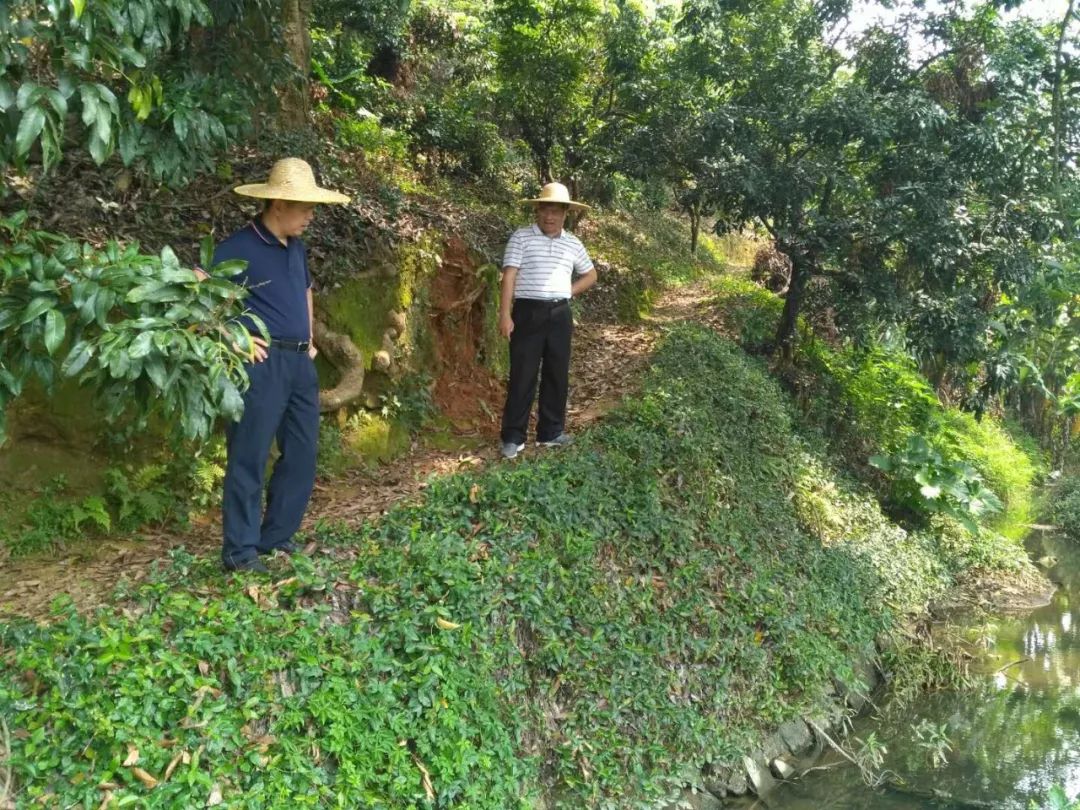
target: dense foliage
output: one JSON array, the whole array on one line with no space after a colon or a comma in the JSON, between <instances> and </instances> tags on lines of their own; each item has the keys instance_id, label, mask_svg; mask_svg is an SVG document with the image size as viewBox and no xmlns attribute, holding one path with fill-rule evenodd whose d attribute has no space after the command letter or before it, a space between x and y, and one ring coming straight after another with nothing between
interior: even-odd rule
<instances>
[{"instance_id":1,"label":"dense foliage","mask_svg":"<svg viewBox=\"0 0 1080 810\"><path fill-rule=\"evenodd\" d=\"M0 406L5 405L33 380L50 390L62 378L73 378L96 394L103 406L102 413L112 421L131 416L141 428L151 416L161 414L174 431L190 439L207 438L219 414L236 419L242 411L241 391L248 385L243 361L252 339L239 320L246 291L227 279L243 265L236 261L218 264L211 279L201 283L191 269L183 268L168 247L157 257L140 254L137 244L122 246L112 242L100 250L55 234L27 229L25 213L0 221L0 231L11 243L0 255L4 294L0 298ZM211 243L204 244L205 266L210 266ZM0 442L4 437L4 410L0 408Z\"/></svg>"},{"instance_id":2,"label":"dense foliage","mask_svg":"<svg viewBox=\"0 0 1080 810\"><path fill-rule=\"evenodd\" d=\"M971 538L947 546L889 523L870 496L842 480L794 434L790 408L777 384L740 350L705 329L685 327L667 338L643 394L569 452L434 482L421 503L396 507L378 524L320 531L332 554L292 559L292 571L273 582L251 581L244 589L182 553L125 608L82 618L60 606L53 626L10 626L3 631L0 711L11 726L11 770L24 796L64 804L101 803L102 785L114 801L149 807L203 804L215 794L242 806L527 807L540 792L556 807L628 807L698 781L701 765L735 756L759 727L820 707L836 678L855 684L850 662L892 629L901 612L918 608L969 565ZM999 559L1019 559L1020 549L999 539Z\"/></svg>"},{"instance_id":3,"label":"dense foliage","mask_svg":"<svg viewBox=\"0 0 1080 810\"><path fill-rule=\"evenodd\" d=\"M961 523L968 532L1001 533L1013 539L1021 539L1036 518L1035 487L1044 472L1043 454L1027 440L1014 439L1015 429L987 415L980 420L959 408L943 404L912 359L901 351L860 347L834 348L813 337L804 323L807 334L798 357L800 372L792 379L804 426L826 437L832 453L874 487L896 515L929 523L934 515L943 514ZM715 302L726 328L750 351L768 336L773 314L783 305L777 296L743 280L727 278L714 282Z\"/></svg>"}]
</instances>

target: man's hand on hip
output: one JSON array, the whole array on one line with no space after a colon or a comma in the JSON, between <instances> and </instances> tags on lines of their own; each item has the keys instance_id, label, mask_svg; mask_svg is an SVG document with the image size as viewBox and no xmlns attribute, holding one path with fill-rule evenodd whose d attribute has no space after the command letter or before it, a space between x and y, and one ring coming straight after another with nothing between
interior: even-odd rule
<instances>
[{"instance_id":1,"label":"man's hand on hip","mask_svg":"<svg viewBox=\"0 0 1080 810\"><path fill-rule=\"evenodd\" d=\"M256 336L251 336L250 348L234 343L233 346L234 351L245 356L248 362L259 363L265 361L268 355L268 344L263 338Z\"/></svg>"}]
</instances>

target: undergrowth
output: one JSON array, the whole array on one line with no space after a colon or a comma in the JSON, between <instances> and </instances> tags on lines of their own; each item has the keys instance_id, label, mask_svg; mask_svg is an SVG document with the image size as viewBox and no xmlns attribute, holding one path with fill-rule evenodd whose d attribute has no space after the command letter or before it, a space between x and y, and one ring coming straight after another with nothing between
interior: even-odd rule
<instances>
[{"instance_id":1,"label":"undergrowth","mask_svg":"<svg viewBox=\"0 0 1080 810\"><path fill-rule=\"evenodd\" d=\"M1037 514L1035 488L1045 471L1045 463L1035 444L1017 428L988 415L979 420L969 413L943 404L911 359L899 351L877 346L866 348L826 344L802 325L795 373L789 376L798 403L801 429L827 436L830 452L863 481L872 485L895 516L913 525L950 533L958 530L949 523L960 520L970 533L988 535L978 556L996 565L1008 558L1016 562L1024 556L1021 541ZM726 329L750 352L770 345L782 307L781 298L743 278L729 276L713 281L715 307L721 313ZM979 538L959 544L974 551ZM1010 544L989 535L1003 535Z\"/></svg>"},{"instance_id":2,"label":"undergrowth","mask_svg":"<svg viewBox=\"0 0 1080 810\"><path fill-rule=\"evenodd\" d=\"M114 804L156 807L202 806L219 795L231 807L520 807L607 808L647 807L697 780L704 764L729 760L748 746L759 729L823 708L836 680L854 682L851 664L946 586L965 549L944 551L930 533L909 533L887 520L868 491L836 475L827 460L796 435L789 400L763 368L711 331L684 325L665 339L642 393L568 450L432 482L422 502L397 506L376 524L319 528L324 555L292 558L292 570L275 581L222 577L213 564L176 552L172 567L117 606L84 618L60 604L52 626L14 625L1 630L0 713L11 727L11 770L22 798L58 806Z\"/></svg>"}]
</instances>

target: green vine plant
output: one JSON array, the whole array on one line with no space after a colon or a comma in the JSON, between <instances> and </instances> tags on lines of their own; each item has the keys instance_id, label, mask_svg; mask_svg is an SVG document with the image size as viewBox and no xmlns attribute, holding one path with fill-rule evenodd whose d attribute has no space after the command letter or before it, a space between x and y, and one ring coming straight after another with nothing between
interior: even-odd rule
<instances>
[{"instance_id":1,"label":"green vine plant","mask_svg":"<svg viewBox=\"0 0 1080 810\"><path fill-rule=\"evenodd\" d=\"M995 493L987 487L981 477L971 464L947 459L922 436L910 436L903 450L893 455L873 455L868 462L889 476L894 498L898 505L924 515L940 513L953 517L974 534L978 534L979 528L976 522L1002 510L1002 503Z\"/></svg>"},{"instance_id":2,"label":"green vine plant","mask_svg":"<svg viewBox=\"0 0 1080 810\"><path fill-rule=\"evenodd\" d=\"M0 220L0 418L0 444L7 439L5 409L33 379L50 392L63 378L73 379L97 396L103 417L111 423L130 418L139 430L157 416L168 432L192 441L208 438L218 417L238 419L243 410L242 393L249 384L244 364L253 349L252 338L241 319L246 291L228 279L245 266L236 260L215 266L210 278L200 283L192 269L183 267L168 246L157 256L140 253L137 242L124 246L112 240L100 249L50 232L29 229L25 211ZM209 236L202 244L203 267L211 267L212 242Z\"/></svg>"}]
</instances>

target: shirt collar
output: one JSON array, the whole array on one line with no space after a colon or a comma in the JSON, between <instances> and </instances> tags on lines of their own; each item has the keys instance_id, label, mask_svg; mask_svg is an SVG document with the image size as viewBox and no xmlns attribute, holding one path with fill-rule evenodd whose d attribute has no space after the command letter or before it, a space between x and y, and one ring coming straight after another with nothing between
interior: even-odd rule
<instances>
[{"instance_id":1,"label":"shirt collar","mask_svg":"<svg viewBox=\"0 0 1080 810\"><path fill-rule=\"evenodd\" d=\"M287 244L282 244L280 240L266 229L264 224L257 218L250 223L253 230L263 242L269 245L276 246L283 248L287 248Z\"/></svg>"},{"instance_id":2,"label":"shirt collar","mask_svg":"<svg viewBox=\"0 0 1080 810\"><path fill-rule=\"evenodd\" d=\"M540 236L544 236L548 238L555 239L561 239L564 235L566 230L561 229L558 235L554 237L548 237L542 230L538 224L533 223L532 228L534 234Z\"/></svg>"}]
</instances>

